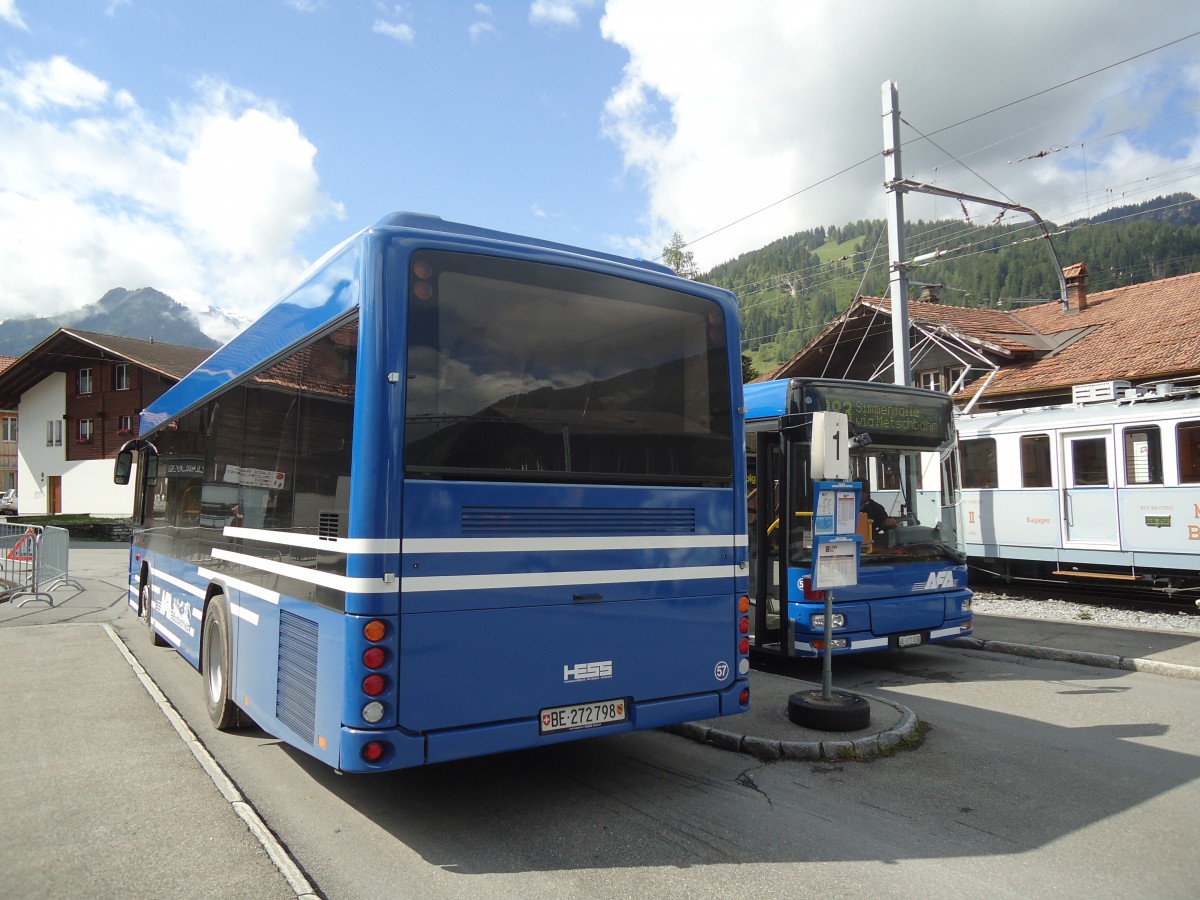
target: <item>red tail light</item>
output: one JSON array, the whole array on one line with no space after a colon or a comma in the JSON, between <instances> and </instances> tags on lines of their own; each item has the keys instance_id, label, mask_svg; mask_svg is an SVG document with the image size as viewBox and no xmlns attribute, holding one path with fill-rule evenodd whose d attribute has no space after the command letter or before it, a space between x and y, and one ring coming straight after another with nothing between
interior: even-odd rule
<instances>
[{"instance_id":1,"label":"red tail light","mask_svg":"<svg viewBox=\"0 0 1200 900\"><path fill-rule=\"evenodd\" d=\"M380 741L371 741L364 745L361 752L362 757L366 762L371 763L377 762L383 757L385 750L385 744Z\"/></svg>"},{"instance_id":2,"label":"red tail light","mask_svg":"<svg viewBox=\"0 0 1200 900\"><path fill-rule=\"evenodd\" d=\"M742 638L739 644L739 653L743 655L748 654L750 647L750 643L748 638Z\"/></svg>"},{"instance_id":3,"label":"red tail light","mask_svg":"<svg viewBox=\"0 0 1200 900\"><path fill-rule=\"evenodd\" d=\"M801 587L803 594L805 600L825 600L825 592L822 590L813 590L811 584L811 576L806 575L801 580Z\"/></svg>"},{"instance_id":4,"label":"red tail light","mask_svg":"<svg viewBox=\"0 0 1200 900\"><path fill-rule=\"evenodd\" d=\"M373 697L377 696L383 692L385 686L385 682L383 677L379 675L370 675L363 679L362 688L365 694Z\"/></svg>"},{"instance_id":5,"label":"red tail light","mask_svg":"<svg viewBox=\"0 0 1200 900\"><path fill-rule=\"evenodd\" d=\"M384 665L386 656L385 651L379 647L371 647L366 650L363 655L363 662L365 666L371 669L377 669Z\"/></svg>"},{"instance_id":6,"label":"red tail light","mask_svg":"<svg viewBox=\"0 0 1200 900\"><path fill-rule=\"evenodd\" d=\"M744 706L748 704L749 700L749 689L745 688L740 692L739 699L740 704Z\"/></svg>"}]
</instances>

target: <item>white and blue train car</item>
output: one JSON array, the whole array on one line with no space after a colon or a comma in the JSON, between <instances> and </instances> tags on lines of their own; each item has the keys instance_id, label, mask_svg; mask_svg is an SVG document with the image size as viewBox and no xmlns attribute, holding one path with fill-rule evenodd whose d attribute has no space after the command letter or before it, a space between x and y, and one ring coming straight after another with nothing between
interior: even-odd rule
<instances>
[{"instance_id":1,"label":"white and blue train car","mask_svg":"<svg viewBox=\"0 0 1200 900\"><path fill-rule=\"evenodd\" d=\"M957 421L963 490L960 506L960 531L973 569L1007 578L1101 579L1172 589L1200 584L1200 392L1163 384L1145 390L1118 382L1078 387L1072 405L959 415ZM1086 402L1100 395L1110 399Z\"/></svg>"}]
</instances>

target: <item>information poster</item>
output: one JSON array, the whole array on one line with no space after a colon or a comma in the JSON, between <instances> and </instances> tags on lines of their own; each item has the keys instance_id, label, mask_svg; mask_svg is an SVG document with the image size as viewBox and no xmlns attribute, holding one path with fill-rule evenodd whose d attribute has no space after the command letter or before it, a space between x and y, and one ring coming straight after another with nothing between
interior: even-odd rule
<instances>
[{"instance_id":1,"label":"information poster","mask_svg":"<svg viewBox=\"0 0 1200 900\"><path fill-rule=\"evenodd\" d=\"M814 590L825 590L857 584L861 542L861 538L856 535L836 535L814 538L812 586Z\"/></svg>"}]
</instances>

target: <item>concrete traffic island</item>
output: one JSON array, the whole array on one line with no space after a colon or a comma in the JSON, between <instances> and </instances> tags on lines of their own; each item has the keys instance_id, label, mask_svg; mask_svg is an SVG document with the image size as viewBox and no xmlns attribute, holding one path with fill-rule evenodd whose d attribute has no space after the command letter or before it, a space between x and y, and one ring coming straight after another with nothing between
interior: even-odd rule
<instances>
[{"instance_id":1,"label":"concrete traffic island","mask_svg":"<svg viewBox=\"0 0 1200 900\"><path fill-rule=\"evenodd\" d=\"M726 750L744 753L769 761L784 759L807 760L865 760L921 745L923 733L916 715L908 708L887 699L859 693L853 694L870 705L870 717L866 727L852 731L826 731L797 724L789 717L789 701L799 687L805 688L801 693L812 694L803 681L753 670L750 674L751 708L741 715L685 723L665 729L671 733ZM817 684L814 691L819 698L823 690Z\"/></svg>"}]
</instances>

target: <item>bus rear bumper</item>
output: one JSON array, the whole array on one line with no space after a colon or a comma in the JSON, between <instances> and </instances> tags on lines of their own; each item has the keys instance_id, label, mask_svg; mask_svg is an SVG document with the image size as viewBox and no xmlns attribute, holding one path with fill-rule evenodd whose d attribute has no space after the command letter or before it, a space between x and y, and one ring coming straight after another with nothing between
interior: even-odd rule
<instances>
[{"instance_id":1,"label":"bus rear bumper","mask_svg":"<svg viewBox=\"0 0 1200 900\"><path fill-rule=\"evenodd\" d=\"M749 686L748 678L741 677L722 691L631 704L628 720L620 723L541 735L537 719L530 719L414 734L399 729L369 730L342 727L339 771L349 773L379 772L532 748L585 738L605 736L739 713L748 709L740 702L741 693ZM382 744L382 753L375 762L367 762L368 744Z\"/></svg>"}]
</instances>

